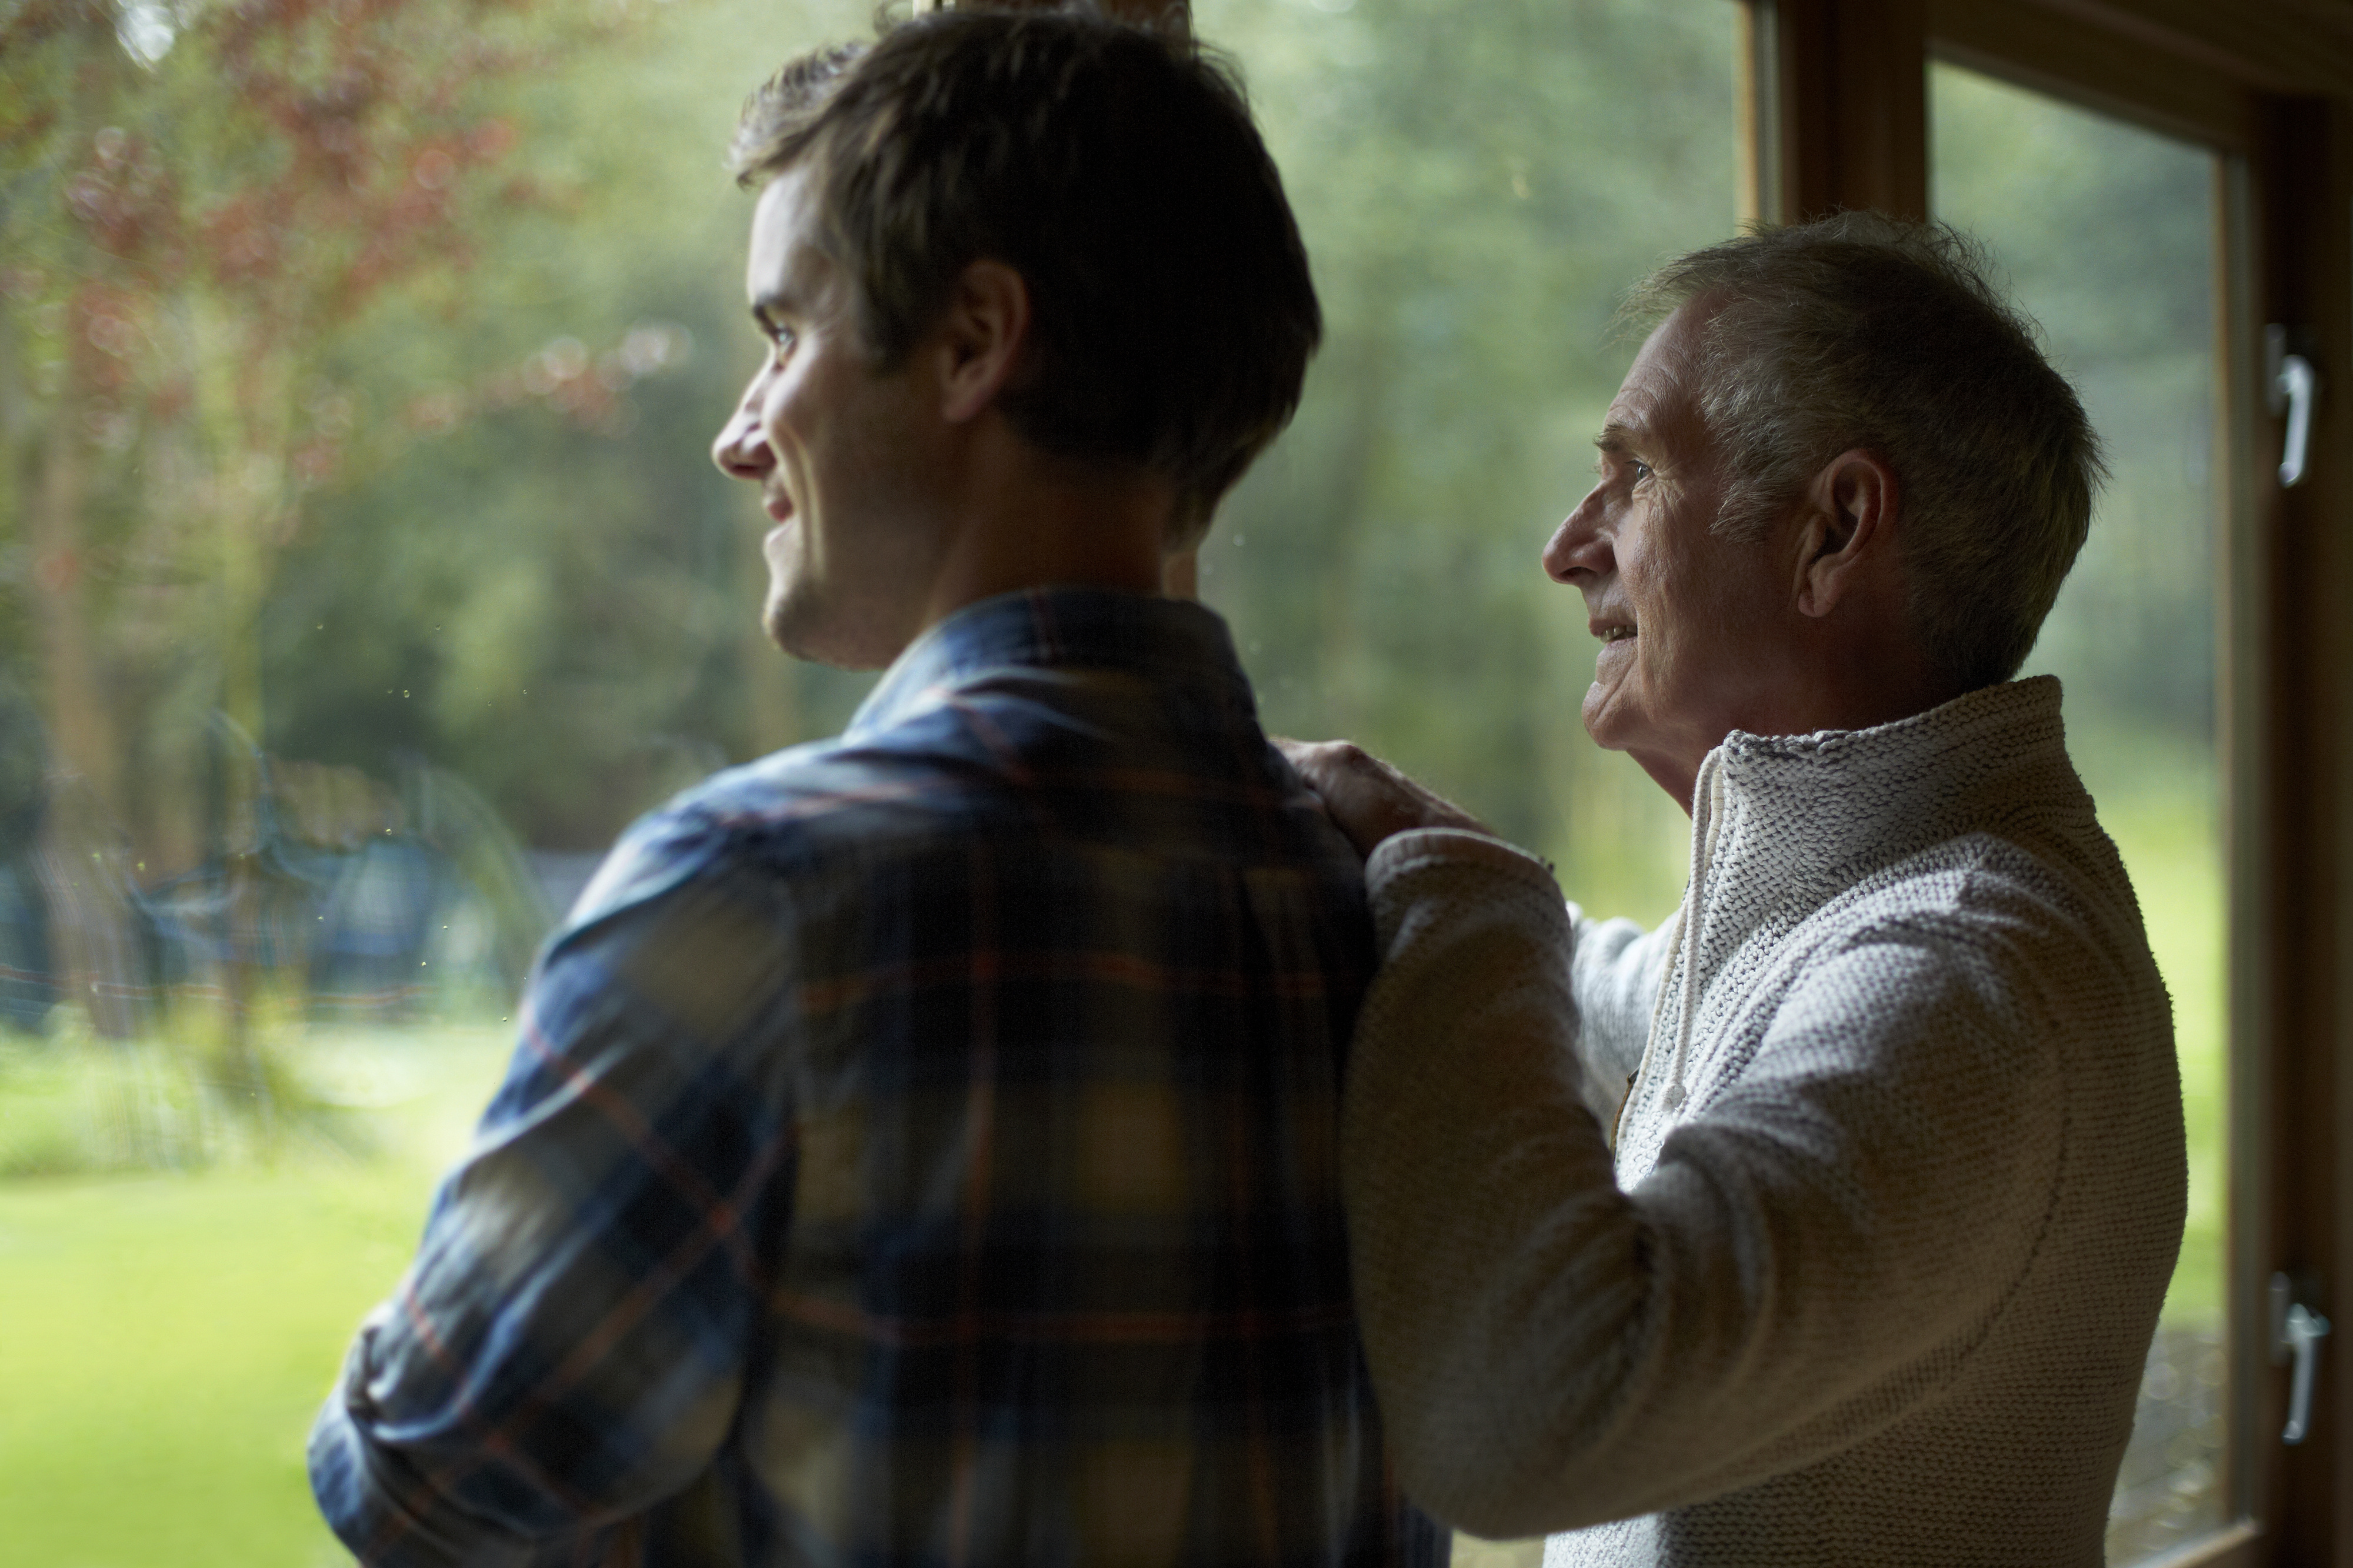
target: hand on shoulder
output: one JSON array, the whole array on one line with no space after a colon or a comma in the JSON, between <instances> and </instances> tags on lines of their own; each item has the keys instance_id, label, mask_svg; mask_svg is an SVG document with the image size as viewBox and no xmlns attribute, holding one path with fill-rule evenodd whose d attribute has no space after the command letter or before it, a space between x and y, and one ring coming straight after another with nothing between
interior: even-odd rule
<instances>
[{"instance_id":1,"label":"hand on shoulder","mask_svg":"<svg viewBox=\"0 0 2353 1568\"><path fill-rule=\"evenodd\" d=\"M1395 834L1419 828L1455 828L1493 836L1493 830L1473 816L1353 743L1343 741L1307 742L1277 736L1272 742L1321 799L1327 812L1360 854L1368 857L1378 844Z\"/></svg>"}]
</instances>

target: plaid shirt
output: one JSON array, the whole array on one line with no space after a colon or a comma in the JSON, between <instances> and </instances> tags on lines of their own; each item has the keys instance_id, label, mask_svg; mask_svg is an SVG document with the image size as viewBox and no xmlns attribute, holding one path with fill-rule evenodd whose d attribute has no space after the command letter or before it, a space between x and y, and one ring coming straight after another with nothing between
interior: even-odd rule
<instances>
[{"instance_id":1,"label":"plaid shirt","mask_svg":"<svg viewBox=\"0 0 2353 1568\"><path fill-rule=\"evenodd\" d=\"M364 1325L310 1446L313 1487L336 1531L367 1563L1305 1565L1443 1563L1447 1538L1397 1493L1354 1327L1335 1163L1338 1077L1373 949L1358 862L1263 736L1221 622L1197 605L1066 588L997 597L951 616L901 657L843 735L718 775L628 833L546 952L529 991L517 1055L469 1154L441 1187L410 1273Z\"/></svg>"}]
</instances>

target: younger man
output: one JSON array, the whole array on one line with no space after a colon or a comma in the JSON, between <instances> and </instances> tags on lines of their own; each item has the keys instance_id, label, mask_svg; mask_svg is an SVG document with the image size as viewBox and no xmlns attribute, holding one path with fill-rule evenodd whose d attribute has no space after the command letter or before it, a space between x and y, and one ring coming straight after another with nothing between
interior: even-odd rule
<instances>
[{"instance_id":1,"label":"younger man","mask_svg":"<svg viewBox=\"0 0 2353 1568\"><path fill-rule=\"evenodd\" d=\"M758 196L747 276L753 315L771 347L713 455L763 494L771 635L797 655L889 671L843 736L720 775L633 827L553 942L530 986L517 1057L394 1300L367 1320L311 1441L312 1482L334 1528L366 1563L1387 1564L1443 1562L1443 1535L1401 1501L1389 1475L1349 1307L1334 1138L1341 1061L1372 955L1356 858L1263 738L1221 622L1198 605L1156 597L1164 555L1198 539L1217 500L1289 417L1321 325L1303 254L1274 171L1234 84L1183 45L1086 15L948 11L786 68L746 110L736 162Z\"/></svg>"}]
</instances>

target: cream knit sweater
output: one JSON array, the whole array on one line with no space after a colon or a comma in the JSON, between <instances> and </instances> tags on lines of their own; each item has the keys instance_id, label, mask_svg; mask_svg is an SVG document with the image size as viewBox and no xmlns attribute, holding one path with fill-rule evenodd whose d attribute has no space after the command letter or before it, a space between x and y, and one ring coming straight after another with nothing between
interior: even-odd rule
<instances>
[{"instance_id":1,"label":"cream knit sweater","mask_svg":"<svg viewBox=\"0 0 2353 1568\"><path fill-rule=\"evenodd\" d=\"M1988 689L1883 728L1782 739L1732 733L1698 775L1691 881L1677 921L1651 935L1567 908L1544 866L1490 837L1435 829L1392 837L1367 866L1386 964L1365 1005L1348 1074L1342 1150L1364 1338L1406 1487L1438 1515L1483 1536L1555 1532L1546 1563L1918 1568L1947 1564L2092 1565L2185 1211L2185 1149L2168 1008L2125 872L2065 755L2055 679ZM1624 1096L1613 1154L1603 1123Z\"/></svg>"}]
</instances>

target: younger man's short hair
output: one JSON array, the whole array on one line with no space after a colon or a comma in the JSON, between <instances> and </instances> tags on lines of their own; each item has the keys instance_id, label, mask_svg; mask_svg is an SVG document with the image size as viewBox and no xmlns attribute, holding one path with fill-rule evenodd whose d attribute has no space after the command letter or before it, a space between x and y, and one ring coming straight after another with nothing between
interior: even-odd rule
<instances>
[{"instance_id":1,"label":"younger man's short hair","mask_svg":"<svg viewBox=\"0 0 2353 1568\"><path fill-rule=\"evenodd\" d=\"M1172 549L1198 540L1218 500L1292 416L1322 324L1307 260L1279 177L1232 72L1185 37L1073 8L1050 11L942 10L889 27L873 45L837 47L790 61L746 105L729 160L742 184L756 187L795 166L811 173L818 244L852 280L860 334L881 365L895 365L937 318L965 266L986 258L1010 265L1027 283L1033 314L1025 363L999 405L1023 437L1045 451L1084 461L1139 465L1174 482L1180 510Z\"/></svg>"}]
</instances>

